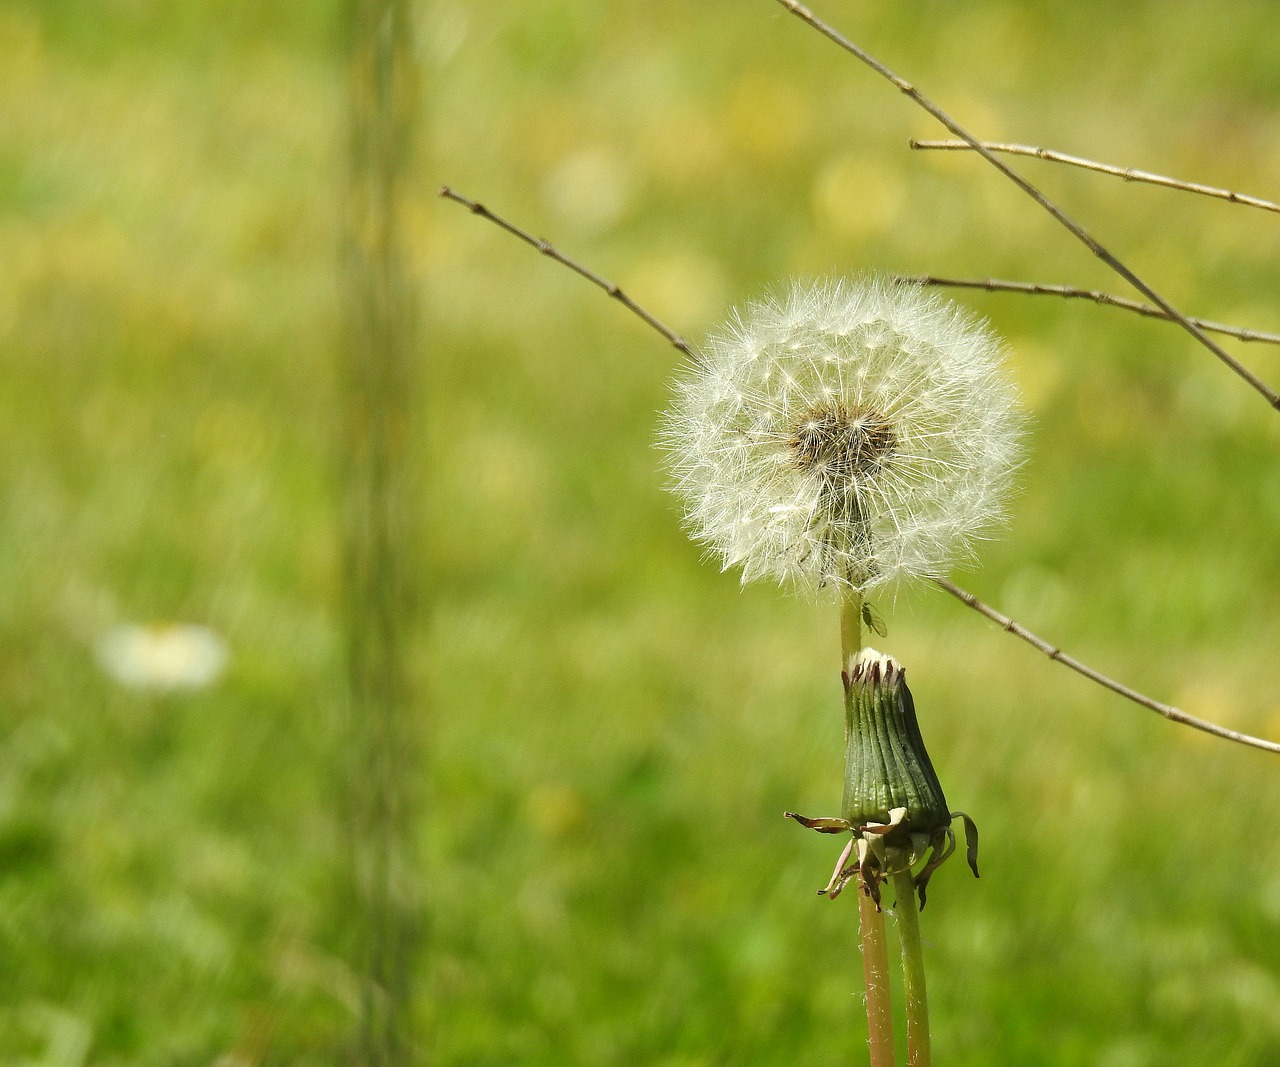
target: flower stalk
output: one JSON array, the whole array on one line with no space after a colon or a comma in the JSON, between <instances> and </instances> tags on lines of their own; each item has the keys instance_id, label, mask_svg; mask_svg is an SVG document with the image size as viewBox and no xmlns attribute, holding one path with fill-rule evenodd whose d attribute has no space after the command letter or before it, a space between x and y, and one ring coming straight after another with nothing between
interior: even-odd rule
<instances>
[{"instance_id":1,"label":"flower stalk","mask_svg":"<svg viewBox=\"0 0 1280 1067\"><path fill-rule=\"evenodd\" d=\"M870 1057L870 1067L893 1067L895 1060L895 1046L889 973L889 963L884 913L866 892L858 893L861 945L863 962Z\"/></svg>"},{"instance_id":2,"label":"flower stalk","mask_svg":"<svg viewBox=\"0 0 1280 1067\"><path fill-rule=\"evenodd\" d=\"M869 893L859 892L859 923L864 975L865 1001L867 1015L870 1067L892 1067L895 1062L895 1043L889 973L889 961L884 913ZM840 622L842 679L848 679L862 647L862 619L865 601L853 588L847 588L841 603Z\"/></svg>"},{"instance_id":3,"label":"flower stalk","mask_svg":"<svg viewBox=\"0 0 1280 1067\"><path fill-rule=\"evenodd\" d=\"M841 652L841 666L842 678L846 678L852 672L854 664L862 648L862 615L864 603L862 597L850 587L842 598L840 618Z\"/></svg>"},{"instance_id":4,"label":"flower stalk","mask_svg":"<svg viewBox=\"0 0 1280 1067\"><path fill-rule=\"evenodd\" d=\"M864 614L862 598L852 593L843 600L841 620L846 737L845 781L841 817L809 818L788 812L788 817L824 834L851 834L822 893L833 900L851 880L857 882L869 1036L872 1067L893 1063L892 1009L889 997L887 952L881 899L883 882L893 881L905 982L909 1067L929 1067L931 1056L924 966L919 917L931 875L956 849L952 818L964 818L969 863L976 877L977 833L967 814L951 813L922 739L904 669L892 659L868 647L850 656L851 642L860 640L862 623L876 624Z\"/></svg>"},{"instance_id":5,"label":"flower stalk","mask_svg":"<svg viewBox=\"0 0 1280 1067\"><path fill-rule=\"evenodd\" d=\"M906 1011L908 1055L908 1067L931 1067L931 1047L923 950L913 875L907 861L910 856L902 856L902 866L896 867L893 880L896 895L895 916L897 920L902 957Z\"/></svg>"}]
</instances>

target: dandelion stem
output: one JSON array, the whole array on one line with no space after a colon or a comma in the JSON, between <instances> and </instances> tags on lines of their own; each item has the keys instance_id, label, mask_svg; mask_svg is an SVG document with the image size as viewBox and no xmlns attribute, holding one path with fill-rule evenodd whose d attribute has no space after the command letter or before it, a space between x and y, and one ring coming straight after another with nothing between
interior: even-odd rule
<instances>
[{"instance_id":1,"label":"dandelion stem","mask_svg":"<svg viewBox=\"0 0 1280 1067\"><path fill-rule=\"evenodd\" d=\"M892 1008L890 996L888 951L883 912L860 883L858 889L861 942L863 958L871 1067L893 1067L895 1060Z\"/></svg>"},{"instance_id":2,"label":"dandelion stem","mask_svg":"<svg viewBox=\"0 0 1280 1067\"><path fill-rule=\"evenodd\" d=\"M1083 676L1141 706L1157 712L1169 720L1199 729L1218 737L1280 754L1280 744L1221 727L1159 702L1105 676L1063 652L947 580L935 579L936 584L964 603L1012 633ZM546 242L538 240L486 208L477 212L475 202L445 187L440 195L470 208L473 213L485 218L537 248L545 254L610 292L608 283L602 283L597 275L571 261ZM689 348L678 335L649 312L627 298L624 305L669 342L696 359Z\"/></svg>"},{"instance_id":3,"label":"dandelion stem","mask_svg":"<svg viewBox=\"0 0 1280 1067\"><path fill-rule=\"evenodd\" d=\"M862 648L862 622L863 600L860 594L855 590L849 588L842 599L840 619L841 647L841 668L846 676L850 674L854 662Z\"/></svg>"},{"instance_id":4,"label":"dandelion stem","mask_svg":"<svg viewBox=\"0 0 1280 1067\"><path fill-rule=\"evenodd\" d=\"M917 902L912 872L903 854L902 862L892 877L896 898L895 912L902 954L906 1008L908 1055L908 1067L930 1067L931 1051L925 971Z\"/></svg>"},{"instance_id":5,"label":"dandelion stem","mask_svg":"<svg viewBox=\"0 0 1280 1067\"><path fill-rule=\"evenodd\" d=\"M1275 391L1213 340L1202 330L1116 257L1087 231L1052 202L1033 184L1003 161L911 83L897 74L833 27L824 22L796 0L777 0L783 7L889 82L952 133L963 141L1024 192L1108 266L1164 312L1263 397L1273 409L1280 411L1280 392Z\"/></svg>"},{"instance_id":6,"label":"dandelion stem","mask_svg":"<svg viewBox=\"0 0 1280 1067\"><path fill-rule=\"evenodd\" d=\"M1280 753L1280 744L1236 731L1193 716L1175 707L1155 700L1102 674L1033 633L1012 619L946 579L934 578L934 583L969 607L996 623L1008 632L1028 643L1059 663L1131 701L1156 712L1167 719L1219 737L1274 753Z\"/></svg>"},{"instance_id":7,"label":"dandelion stem","mask_svg":"<svg viewBox=\"0 0 1280 1067\"><path fill-rule=\"evenodd\" d=\"M1182 191L1190 192L1273 212L1280 213L1280 204L1261 198L1203 184L1170 177L1133 168L1124 168L1037 146L989 142L981 142L988 151L1038 158L1104 174L1120 177L1125 181L1151 184ZM908 143L913 150L973 151L973 145L961 140L929 140L913 139Z\"/></svg>"},{"instance_id":8,"label":"dandelion stem","mask_svg":"<svg viewBox=\"0 0 1280 1067\"><path fill-rule=\"evenodd\" d=\"M1096 290L1070 286L991 279L949 278L931 275L897 275L894 279L903 283L927 286L978 289L999 292L1012 292L1029 295L1045 295L1088 300L1102 305L1115 307L1148 317L1172 321L1168 314L1155 306ZM1280 334L1238 327L1192 316L1191 321L1203 330L1233 337L1242 341L1280 345Z\"/></svg>"}]
</instances>

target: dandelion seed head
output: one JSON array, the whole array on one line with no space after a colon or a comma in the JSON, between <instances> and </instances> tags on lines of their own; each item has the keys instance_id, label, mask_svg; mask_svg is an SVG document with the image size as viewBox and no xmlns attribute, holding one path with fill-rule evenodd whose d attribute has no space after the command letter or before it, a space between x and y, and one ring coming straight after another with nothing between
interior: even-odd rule
<instances>
[{"instance_id":1,"label":"dandelion seed head","mask_svg":"<svg viewBox=\"0 0 1280 1067\"><path fill-rule=\"evenodd\" d=\"M1020 417L1015 390L1005 371L1003 345L983 323L951 302L922 289L873 275L855 279L794 286L783 295L753 303L708 340L697 366L678 379L662 428L672 489L683 502L687 528L726 568L741 567L743 582L767 578L806 592L849 587L865 593L903 578L939 576L972 551L973 543L1003 517L1003 503L1019 460Z\"/></svg>"}]
</instances>

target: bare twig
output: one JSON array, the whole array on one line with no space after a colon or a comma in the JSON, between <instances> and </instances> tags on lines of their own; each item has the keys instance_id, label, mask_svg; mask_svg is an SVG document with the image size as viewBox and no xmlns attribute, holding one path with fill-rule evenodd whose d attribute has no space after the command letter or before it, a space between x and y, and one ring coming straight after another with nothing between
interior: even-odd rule
<instances>
[{"instance_id":1,"label":"bare twig","mask_svg":"<svg viewBox=\"0 0 1280 1067\"><path fill-rule=\"evenodd\" d=\"M1104 687L1171 720L1222 738L1275 753L1280 753L1280 743L1254 737L1195 717L1175 707L1155 700L1096 671L1030 631L1009 617L981 601L975 596L946 579L934 578L936 584L968 607L982 614L1005 630L1045 653L1048 657Z\"/></svg>"},{"instance_id":2,"label":"bare twig","mask_svg":"<svg viewBox=\"0 0 1280 1067\"><path fill-rule=\"evenodd\" d=\"M560 252L548 242L540 238L489 211L483 204L463 196L447 186L442 186L439 191L440 196L465 206L474 214L486 219L538 250L542 254L575 272L608 294L659 333L675 348L696 362L698 358L685 340L654 317L634 301L619 287Z\"/></svg>"},{"instance_id":3,"label":"bare twig","mask_svg":"<svg viewBox=\"0 0 1280 1067\"><path fill-rule=\"evenodd\" d=\"M1145 183L1198 194L1273 212L1280 213L1280 204L1264 199L1224 189L1187 181L1133 168L1122 168L1046 148L1027 145L990 142L983 142L984 147L993 152L1033 157L1119 177L1126 181ZM912 149L923 150L964 151L972 150L972 146L963 140L929 140L913 139L908 143Z\"/></svg>"},{"instance_id":4,"label":"bare twig","mask_svg":"<svg viewBox=\"0 0 1280 1067\"><path fill-rule=\"evenodd\" d=\"M1169 705L1163 704L1105 676L1065 653L945 579L934 579L938 585L963 603L1044 652L1051 658L1120 695L1173 721L1196 728L1226 739L1280 754L1280 744L1227 729L1197 718ZM629 298L616 296L614 288L586 268L570 260L546 241L534 238L525 231L464 196L444 186L439 195L458 203L536 248L543 254L568 267L622 301L625 306L665 339L693 358L690 350L674 331Z\"/></svg>"},{"instance_id":5,"label":"bare twig","mask_svg":"<svg viewBox=\"0 0 1280 1067\"><path fill-rule=\"evenodd\" d=\"M906 283L927 286L979 289L988 291L1011 292L1033 295L1046 295L1081 299L1134 312L1140 315L1170 321L1169 315L1157 307L1100 291L1070 286L988 279L948 278L931 275L898 275L896 280ZM1280 345L1280 334L1243 328L1194 317L1189 320L1203 330L1233 337L1243 341Z\"/></svg>"},{"instance_id":6,"label":"bare twig","mask_svg":"<svg viewBox=\"0 0 1280 1067\"><path fill-rule=\"evenodd\" d=\"M1224 349L1102 245L1083 228L1041 193L1037 187L1008 165L911 84L811 12L796 0L776 0L786 9L887 80L956 136L962 140L1021 189L1099 258L1177 323L1263 397L1273 409L1280 411L1280 395Z\"/></svg>"}]
</instances>

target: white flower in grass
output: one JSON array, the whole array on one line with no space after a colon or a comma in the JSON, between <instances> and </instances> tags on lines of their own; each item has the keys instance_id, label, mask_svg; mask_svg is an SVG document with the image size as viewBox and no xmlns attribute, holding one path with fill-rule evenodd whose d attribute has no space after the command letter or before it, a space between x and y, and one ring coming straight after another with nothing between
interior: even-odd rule
<instances>
[{"instance_id":1,"label":"white flower in grass","mask_svg":"<svg viewBox=\"0 0 1280 1067\"><path fill-rule=\"evenodd\" d=\"M227 659L226 643L219 634L205 626L182 623L160 623L151 625L123 624L112 627L100 637L96 650L100 664L117 681L132 688L160 691L194 690L209 685L221 675Z\"/></svg>"},{"instance_id":2,"label":"white flower in grass","mask_svg":"<svg viewBox=\"0 0 1280 1067\"><path fill-rule=\"evenodd\" d=\"M942 575L1001 514L1019 452L1020 420L1015 390L1005 371L1003 344L973 315L919 287L871 276L791 288L784 296L753 303L707 343L697 365L679 379L662 430L675 492L684 502L687 527L728 567L740 565L744 582L766 577L803 590L848 587L864 593L903 577Z\"/></svg>"}]
</instances>

